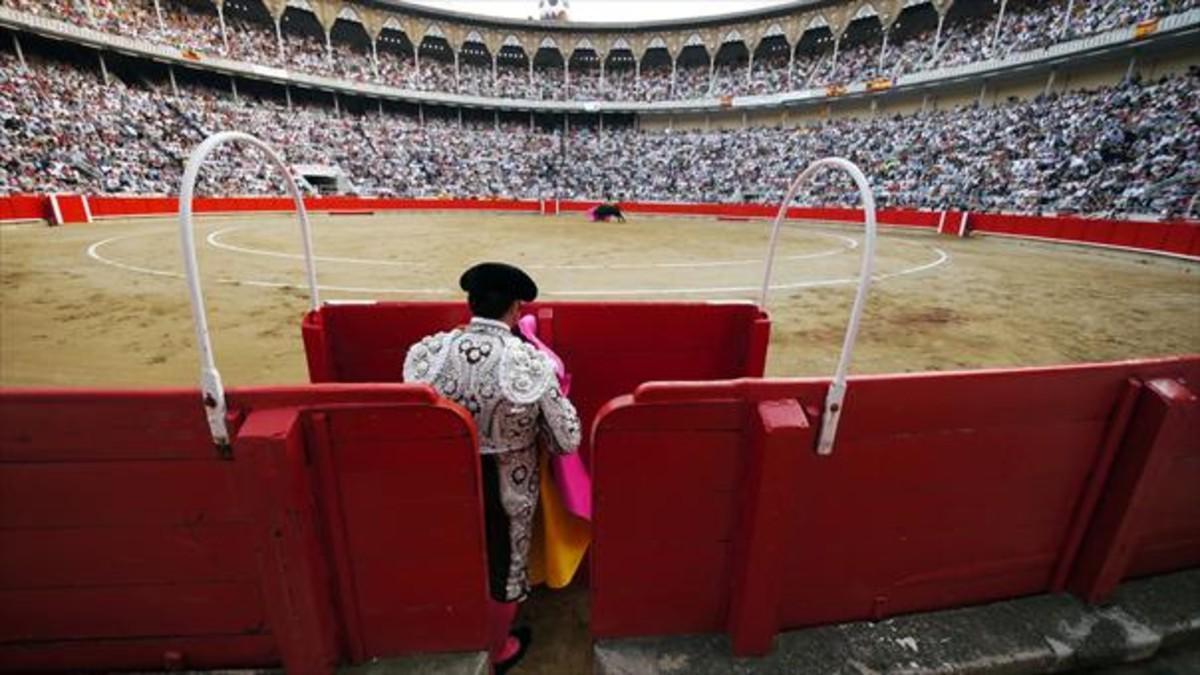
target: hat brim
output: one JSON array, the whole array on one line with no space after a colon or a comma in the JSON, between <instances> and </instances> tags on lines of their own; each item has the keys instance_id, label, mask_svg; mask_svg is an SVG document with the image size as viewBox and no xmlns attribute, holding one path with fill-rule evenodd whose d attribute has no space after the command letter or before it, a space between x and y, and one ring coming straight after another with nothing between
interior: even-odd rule
<instances>
[{"instance_id":1,"label":"hat brim","mask_svg":"<svg viewBox=\"0 0 1200 675\"><path fill-rule=\"evenodd\" d=\"M509 264L496 262L485 262L473 266L464 272L459 280L460 288L469 293L475 294L491 292L504 294L523 301L533 301L538 296L538 287L531 277L518 267Z\"/></svg>"}]
</instances>

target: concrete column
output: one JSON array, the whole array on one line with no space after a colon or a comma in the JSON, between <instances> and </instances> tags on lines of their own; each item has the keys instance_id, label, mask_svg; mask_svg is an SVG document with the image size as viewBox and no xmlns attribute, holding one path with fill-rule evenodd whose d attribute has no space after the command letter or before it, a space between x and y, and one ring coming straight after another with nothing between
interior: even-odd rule
<instances>
[{"instance_id":1,"label":"concrete column","mask_svg":"<svg viewBox=\"0 0 1200 675\"><path fill-rule=\"evenodd\" d=\"M26 69L27 67L22 47L19 40L17 33L13 32L12 37L15 51L22 69Z\"/></svg>"},{"instance_id":2,"label":"concrete column","mask_svg":"<svg viewBox=\"0 0 1200 675\"><path fill-rule=\"evenodd\" d=\"M529 113L529 128L532 133L535 129L535 119L534 112L531 110Z\"/></svg>"},{"instance_id":3,"label":"concrete column","mask_svg":"<svg viewBox=\"0 0 1200 675\"><path fill-rule=\"evenodd\" d=\"M933 46L928 61L929 66L933 64L937 56L945 17L945 13L939 13L937 26Z\"/></svg>"},{"instance_id":4,"label":"concrete column","mask_svg":"<svg viewBox=\"0 0 1200 675\"><path fill-rule=\"evenodd\" d=\"M751 83L753 79L754 52L750 50L749 55L747 71L747 84Z\"/></svg>"},{"instance_id":5,"label":"concrete column","mask_svg":"<svg viewBox=\"0 0 1200 675\"><path fill-rule=\"evenodd\" d=\"M1068 0L1067 4L1059 31L1059 36L1065 35L1069 28L1071 17L1073 13L1074 0Z\"/></svg>"},{"instance_id":6,"label":"concrete column","mask_svg":"<svg viewBox=\"0 0 1200 675\"><path fill-rule=\"evenodd\" d=\"M570 83L570 58L564 58L564 80L563 78L564 91L569 91Z\"/></svg>"},{"instance_id":7,"label":"concrete column","mask_svg":"<svg viewBox=\"0 0 1200 675\"><path fill-rule=\"evenodd\" d=\"M533 60L531 56L528 59L529 66L528 73L528 77L530 89L530 94L532 95L534 91L534 69Z\"/></svg>"},{"instance_id":8,"label":"concrete column","mask_svg":"<svg viewBox=\"0 0 1200 675\"><path fill-rule=\"evenodd\" d=\"M499 115L498 111L494 111L494 130L498 133L500 130L500 126Z\"/></svg>"},{"instance_id":9,"label":"concrete column","mask_svg":"<svg viewBox=\"0 0 1200 675\"><path fill-rule=\"evenodd\" d=\"M227 55L229 51L229 45L226 24L223 9L223 3L218 3L217 6L219 25L224 51Z\"/></svg>"},{"instance_id":10,"label":"concrete column","mask_svg":"<svg viewBox=\"0 0 1200 675\"><path fill-rule=\"evenodd\" d=\"M677 65L677 56L672 59L671 77L670 82L670 93L673 98L676 91Z\"/></svg>"},{"instance_id":11,"label":"concrete column","mask_svg":"<svg viewBox=\"0 0 1200 675\"><path fill-rule=\"evenodd\" d=\"M178 97L179 93L175 73L172 65L168 65L168 69L169 79L171 86L173 96Z\"/></svg>"},{"instance_id":12,"label":"concrete column","mask_svg":"<svg viewBox=\"0 0 1200 675\"><path fill-rule=\"evenodd\" d=\"M335 109L335 115L340 116L341 112L339 98L336 92L332 92L333 101Z\"/></svg>"},{"instance_id":13,"label":"concrete column","mask_svg":"<svg viewBox=\"0 0 1200 675\"><path fill-rule=\"evenodd\" d=\"M1127 82L1131 80L1134 77L1137 63L1136 54L1135 54L1130 57L1130 60L1124 77L1124 81Z\"/></svg>"},{"instance_id":14,"label":"concrete column","mask_svg":"<svg viewBox=\"0 0 1200 675\"><path fill-rule=\"evenodd\" d=\"M162 14L162 10L160 0L154 0L154 5L158 26L160 30L165 31L165 23Z\"/></svg>"},{"instance_id":15,"label":"concrete column","mask_svg":"<svg viewBox=\"0 0 1200 675\"><path fill-rule=\"evenodd\" d=\"M289 85L285 85L285 97L288 111L289 110L290 112L293 108L293 104Z\"/></svg>"},{"instance_id":16,"label":"concrete column","mask_svg":"<svg viewBox=\"0 0 1200 675\"><path fill-rule=\"evenodd\" d=\"M382 99L377 99L377 109L378 115L382 118L384 114L382 103Z\"/></svg>"},{"instance_id":17,"label":"concrete column","mask_svg":"<svg viewBox=\"0 0 1200 675\"><path fill-rule=\"evenodd\" d=\"M492 54L492 63L493 87L495 88L498 84L498 54Z\"/></svg>"},{"instance_id":18,"label":"concrete column","mask_svg":"<svg viewBox=\"0 0 1200 675\"><path fill-rule=\"evenodd\" d=\"M1052 69L1048 75L1046 85L1045 84L1044 94L1048 95L1052 93L1053 88L1056 78L1056 69Z\"/></svg>"},{"instance_id":19,"label":"concrete column","mask_svg":"<svg viewBox=\"0 0 1200 675\"><path fill-rule=\"evenodd\" d=\"M709 54L709 66L708 89L706 93L711 93L714 87L715 71L715 54Z\"/></svg>"},{"instance_id":20,"label":"concrete column","mask_svg":"<svg viewBox=\"0 0 1200 675\"><path fill-rule=\"evenodd\" d=\"M839 54L840 42L840 35L835 36L835 42L832 57L830 70L829 72L831 76L836 69Z\"/></svg>"},{"instance_id":21,"label":"concrete column","mask_svg":"<svg viewBox=\"0 0 1200 675\"><path fill-rule=\"evenodd\" d=\"M275 33L277 44L277 50L280 58L285 58L285 51L284 42L282 37L281 24L281 17L276 17L273 22L274 24Z\"/></svg>"},{"instance_id":22,"label":"concrete column","mask_svg":"<svg viewBox=\"0 0 1200 675\"><path fill-rule=\"evenodd\" d=\"M425 119L423 104L418 103L418 107L419 125L424 127Z\"/></svg>"},{"instance_id":23,"label":"concrete column","mask_svg":"<svg viewBox=\"0 0 1200 675\"><path fill-rule=\"evenodd\" d=\"M376 38L371 38L371 54L372 66L375 79L378 80L380 77L379 63L378 59L377 40Z\"/></svg>"},{"instance_id":24,"label":"concrete column","mask_svg":"<svg viewBox=\"0 0 1200 675\"><path fill-rule=\"evenodd\" d=\"M987 84L985 80L981 85L981 88L978 101L978 104L981 108L984 104L987 91Z\"/></svg>"},{"instance_id":25,"label":"concrete column","mask_svg":"<svg viewBox=\"0 0 1200 675\"><path fill-rule=\"evenodd\" d=\"M102 53L98 53L99 62L101 69L103 81L106 86L110 84L110 76L107 67L106 62Z\"/></svg>"},{"instance_id":26,"label":"concrete column","mask_svg":"<svg viewBox=\"0 0 1200 675\"><path fill-rule=\"evenodd\" d=\"M798 46L798 42L797 45L789 45L789 54L788 69L786 77L787 88L791 91L793 83L793 74L795 59L795 53Z\"/></svg>"},{"instance_id":27,"label":"concrete column","mask_svg":"<svg viewBox=\"0 0 1200 675\"><path fill-rule=\"evenodd\" d=\"M458 51L453 51L454 59L454 70L455 82L456 90L461 87L460 80L460 57Z\"/></svg>"},{"instance_id":28,"label":"concrete column","mask_svg":"<svg viewBox=\"0 0 1200 675\"><path fill-rule=\"evenodd\" d=\"M889 32L887 28L885 27L880 51L878 68L880 75L884 74L885 55L888 42Z\"/></svg>"},{"instance_id":29,"label":"concrete column","mask_svg":"<svg viewBox=\"0 0 1200 675\"><path fill-rule=\"evenodd\" d=\"M234 77L230 77L231 89L232 94L235 101L240 102L240 97L236 83L236 79Z\"/></svg>"},{"instance_id":30,"label":"concrete column","mask_svg":"<svg viewBox=\"0 0 1200 675\"><path fill-rule=\"evenodd\" d=\"M331 41L331 34L329 30L325 30L325 45L326 57L328 61L332 62L333 59Z\"/></svg>"},{"instance_id":31,"label":"concrete column","mask_svg":"<svg viewBox=\"0 0 1200 675\"><path fill-rule=\"evenodd\" d=\"M605 90L606 76L606 61L607 55L600 58L600 86L601 90Z\"/></svg>"},{"instance_id":32,"label":"concrete column","mask_svg":"<svg viewBox=\"0 0 1200 675\"><path fill-rule=\"evenodd\" d=\"M999 38L1005 13L1007 2L1007 0L1001 0L1001 2L995 29L989 44L989 56L994 55L994 50Z\"/></svg>"},{"instance_id":33,"label":"concrete column","mask_svg":"<svg viewBox=\"0 0 1200 675\"><path fill-rule=\"evenodd\" d=\"M458 124L461 130L464 126L463 115L463 111L461 107L456 110L457 112Z\"/></svg>"}]
</instances>

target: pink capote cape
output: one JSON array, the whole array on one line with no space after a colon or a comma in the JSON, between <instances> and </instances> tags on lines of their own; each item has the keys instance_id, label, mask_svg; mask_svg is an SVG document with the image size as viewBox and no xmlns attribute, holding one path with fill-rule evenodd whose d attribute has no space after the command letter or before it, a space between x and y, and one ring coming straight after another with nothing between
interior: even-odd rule
<instances>
[{"instance_id":1,"label":"pink capote cape","mask_svg":"<svg viewBox=\"0 0 1200 675\"><path fill-rule=\"evenodd\" d=\"M554 475L554 479L563 503L569 512L577 517L591 521L592 512L590 475L578 454L574 452L566 455L553 454L550 462ZM518 321L519 330L536 348L552 360L562 393L568 396L572 377L565 370L565 366L561 359L536 336L536 317L527 315Z\"/></svg>"},{"instance_id":2,"label":"pink capote cape","mask_svg":"<svg viewBox=\"0 0 1200 675\"><path fill-rule=\"evenodd\" d=\"M534 523L534 533L530 551L530 576L533 583L545 583L552 588L563 588L571 582L586 553L591 537L591 490L590 477L578 453L562 455L544 451L539 453L540 474L540 495L538 513ZM549 356L553 363L564 395L569 391L570 379L560 358L536 337L536 317L526 315L518 323L518 330L536 347Z\"/></svg>"}]
</instances>

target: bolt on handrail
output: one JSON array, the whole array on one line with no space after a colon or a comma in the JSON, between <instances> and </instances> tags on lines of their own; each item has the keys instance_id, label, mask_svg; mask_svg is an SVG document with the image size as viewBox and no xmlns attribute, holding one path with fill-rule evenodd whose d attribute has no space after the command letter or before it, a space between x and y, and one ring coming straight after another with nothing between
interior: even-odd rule
<instances>
[{"instance_id":1,"label":"bolt on handrail","mask_svg":"<svg viewBox=\"0 0 1200 675\"><path fill-rule=\"evenodd\" d=\"M202 398L214 444L221 456L229 457L231 450L226 418L227 409L223 384L215 364L203 295L200 284L193 226L193 195L199 172L206 158L221 144L235 142L251 145L261 150L269 160L283 175L287 189L293 199L301 228L310 296L310 308L315 310L320 306L314 258L312 251L311 226L301 193L291 172L278 154L266 143L246 133L234 131L223 131L211 135L195 148L188 159L182 181L179 200L180 240L200 361Z\"/></svg>"},{"instance_id":2,"label":"bolt on handrail","mask_svg":"<svg viewBox=\"0 0 1200 675\"><path fill-rule=\"evenodd\" d=\"M823 411L823 420L818 438L817 452L821 455L832 454L838 426L843 409L848 369L857 337L863 309L872 279L877 226L875 200L866 176L854 163L838 156L816 160L796 177L785 196L773 224L766 256L764 276L759 302L761 309L766 310L780 229L792 201L803 184L818 171L827 167L843 171L853 179L859 191L863 203L865 231L858 284L849 322L834 377L826 396Z\"/></svg>"}]
</instances>

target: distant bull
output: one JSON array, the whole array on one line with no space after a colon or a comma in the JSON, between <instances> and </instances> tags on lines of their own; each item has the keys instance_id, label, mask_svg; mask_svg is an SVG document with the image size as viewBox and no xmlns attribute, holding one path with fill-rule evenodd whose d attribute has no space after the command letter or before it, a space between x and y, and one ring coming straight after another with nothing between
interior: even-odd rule
<instances>
[{"instance_id":1,"label":"distant bull","mask_svg":"<svg viewBox=\"0 0 1200 675\"><path fill-rule=\"evenodd\" d=\"M616 220L623 223L627 222L618 205L605 203L592 208L588 213L593 222Z\"/></svg>"}]
</instances>

